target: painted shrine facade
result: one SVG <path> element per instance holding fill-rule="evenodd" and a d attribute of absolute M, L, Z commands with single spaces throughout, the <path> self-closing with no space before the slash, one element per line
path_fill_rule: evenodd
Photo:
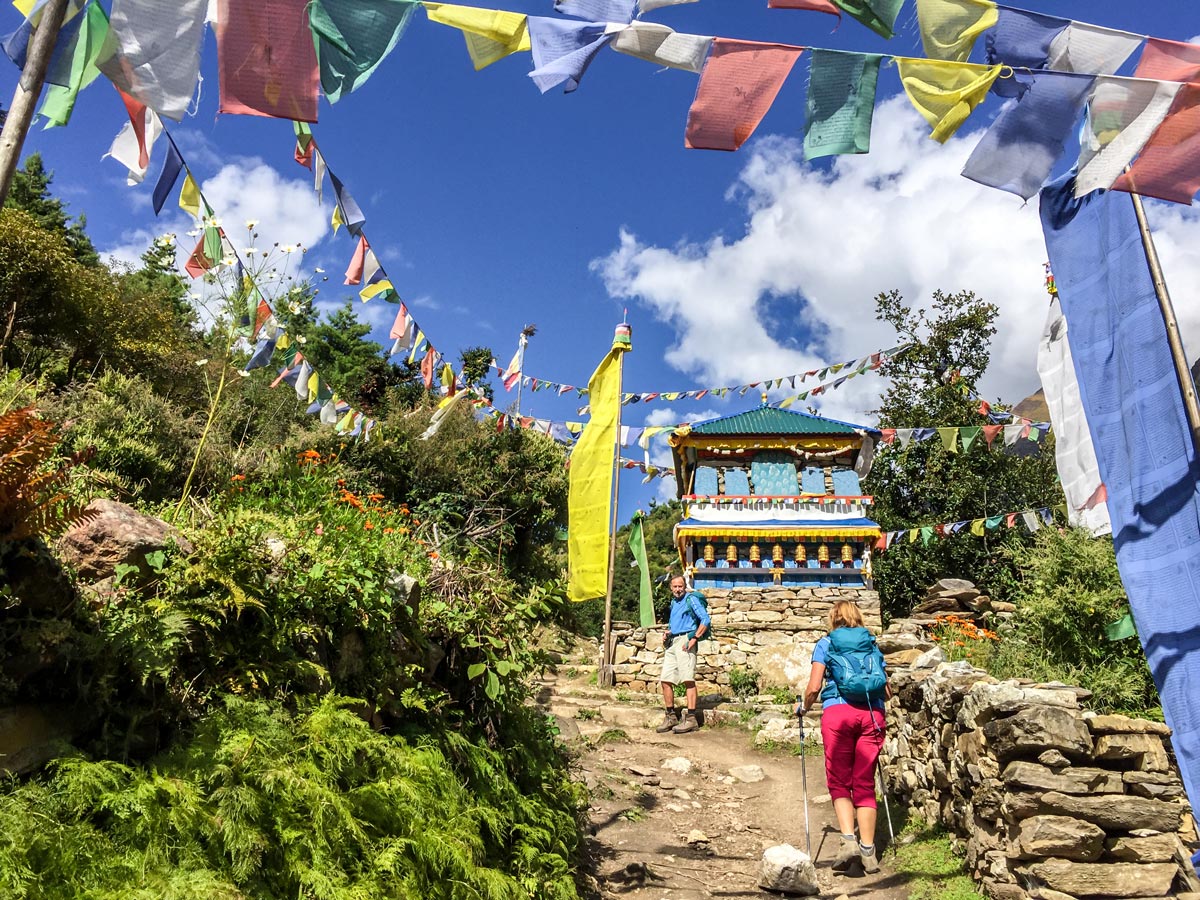
<path fill-rule="evenodd" d="M 745 412 L 679 427 L 669 438 L 683 512 L 674 537 L 682 563 L 697 589 L 714 588 L 732 589 L 770 585 L 789 587 L 862 587 L 871 576 L 870 548 L 881 532 L 869 515 L 872 498 L 863 494 L 859 478 L 867 474 L 878 430 L 765 405 Z"/>

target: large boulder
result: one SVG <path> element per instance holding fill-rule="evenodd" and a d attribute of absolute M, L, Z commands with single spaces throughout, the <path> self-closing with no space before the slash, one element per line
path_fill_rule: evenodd
<path fill-rule="evenodd" d="M 760 650 L 755 661 L 755 667 L 759 674 L 761 687 L 776 686 L 796 690 L 807 683 L 812 663 L 812 652 L 815 644 L 780 642 Z"/>
<path fill-rule="evenodd" d="M 817 895 L 821 890 L 817 882 L 815 866 L 807 854 L 787 844 L 767 848 L 763 853 L 759 885 L 764 889 L 794 895 Z"/>
<path fill-rule="evenodd" d="M 1040 790 L 1082 795 L 1109 793 L 1120 794 L 1124 791 L 1122 773 L 1087 767 L 1067 767 L 1058 772 L 1037 763 L 1015 760 L 1005 767 L 1002 778 L 1009 788 Z"/>
<path fill-rule="evenodd" d="M 1142 865 L 1132 863 L 1087 863 L 1073 862 L 1062 859 L 1050 859 L 1028 867 L 1028 876 L 1048 888 L 1079 898 L 1092 897 L 1116 897 L 1120 898 L 1161 897 L 1167 894 L 1178 868 L 1172 863 L 1162 863 Z"/>
<path fill-rule="evenodd" d="M 1001 762 L 1024 756 L 1035 757 L 1045 750 L 1054 749 L 1073 759 L 1086 758 L 1092 751 L 1093 743 L 1090 731 L 1076 712 L 1058 707 L 1042 705 L 1023 709 L 1012 715 L 987 722 L 983 727 L 989 747 Z"/>
<path fill-rule="evenodd" d="M 1109 832 L 1120 833 L 1146 829 L 1158 832 L 1176 832 L 1180 827 L 1183 807 L 1175 803 L 1126 795 L 1102 794 L 1091 796 L 1075 796 L 1052 791 L 1040 795 L 1009 793 L 1004 800 L 1006 817 L 1011 821 L 1019 821 L 1033 815 L 1062 815 L 1089 821 Z"/>
<path fill-rule="evenodd" d="M 1031 817 L 1019 823 L 1017 842 L 1021 856 L 1028 858 L 1057 857 L 1088 862 L 1098 860 L 1104 850 L 1105 833 L 1103 829 L 1092 823 L 1069 817 L 1049 815 Z"/>
<path fill-rule="evenodd" d="M 67 531 L 58 542 L 59 552 L 81 580 L 95 582 L 114 576 L 118 565 L 134 565 L 146 572 L 146 556 L 174 544 L 185 554 L 190 554 L 194 549 L 180 531 L 162 520 L 139 512 L 126 504 L 110 500 L 95 500 L 85 509 L 85 518 Z"/>

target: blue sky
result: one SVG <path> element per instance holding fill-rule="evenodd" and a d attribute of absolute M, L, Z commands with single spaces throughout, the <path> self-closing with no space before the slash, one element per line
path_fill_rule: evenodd
<path fill-rule="evenodd" d="M 934 289 L 973 289 L 1003 309 L 987 394 L 1015 401 L 1036 389 L 1036 339 L 1045 315 L 1040 266 L 1045 257 L 1034 204 L 971 183 L 957 173 L 1000 102 L 990 98 L 947 145 L 937 145 L 903 96 L 893 67 L 881 71 L 871 154 L 805 163 L 799 151 L 808 64 L 803 56 L 753 139 L 735 154 L 684 149 L 684 127 L 698 77 L 602 50 L 575 94 L 539 93 L 529 78 L 530 54 L 516 54 L 476 74 L 457 31 L 428 21 L 419 10 L 402 41 L 365 86 L 333 106 L 323 101 L 315 134 L 328 162 L 359 200 L 375 250 L 426 333 L 443 353 L 486 343 L 503 365 L 513 353 L 521 326 L 537 323 L 524 370 L 539 378 L 584 385 L 627 306 L 634 329 L 634 352 L 627 356 L 625 383 L 630 391 L 667 391 L 753 381 L 853 358 L 895 342 L 873 319 L 872 296 L 895 286 L 917 301 Z M 329 271 L 319 299 L 333 306 L 350 294 L 339 282 L 355 246 L 344 231 L 334 237 L 312 194 L 310 175 L 291 160 L 291 123 L 259 117 L 217 115 L 216 42 L 210 31 L 204 42 L 203 86 L 196 115 L 169 127 L 226 225 L 257 218 L 266 239 L 311 246 L 303 264 Z M 149 198 L 163 156 L 161 143 L 145 184 L 128 188 L 122 166 L 100 158 L 127 117 L 115 91 L 102 78 L 83 94 L 68 128 L 31 131 L 25 151 L 40 150 L 72 212 L 87 214 L 89 233 L 100 250 L 134 260 L 155 235 L 191 227 L 172 203 L 156 221 Z M 912 2 L 901 11 L 895 39 L 884 41 L 856 22 L 809 12 L 767 9 L 765 3 L 699 2 L 657 10 L 644 17 L 686 33 L 921 56 Z M 1025 8 L 1179 41 L 1200 34 L 1200 14 L 1179 15 L 1182 4 L 1028 0 Z M 1200 346 L 1200 304 L 1189 303 L 1191 285 L 1200 283 L 1200 244 L 1194 213 L 1155 203 L 1150 212 L 1190 344 Z M 662 424 L 741 410 L 756 401 L 746 397 L 626 408 L 625 424 Z M 821 410 L 838 418 L 866 422 L 882 385 L 864 376 L 829 394 Z M 524 414 L 577 420 L 578 400 L 525 393 Z M 652 494 L 629 472 L 622 481 L 622 516 Z M 359 308 L 385 338 L 395 308 L 374 302 Z M 554 16 L 546 1 L 496 3 L 496 7 Z M 11 98 L 19 72 L 0 67 L 0 93 Z M 21 16 L 9 6 L 0 11 L 0 31 L 16 28 Z"/>

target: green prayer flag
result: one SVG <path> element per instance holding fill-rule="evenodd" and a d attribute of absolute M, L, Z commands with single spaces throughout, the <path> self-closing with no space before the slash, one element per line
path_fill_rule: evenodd
<path fill-rule="evenodd" d="M 91 3 L 84 13 L 84 18 L 65 49 L 64 56 L 70 58 L 70 68 L 66 84 L 48 83 L 44 99 L 38 113 L 47 120 L 45 128 L 64 126 L 69 122 L 79 92 L 90 84 L 100 73 L 96 63 L 108 32 L 109 18 L 99 3 Z"/>
<path fill-rule="evenodd" d="M 811 56 L 809 85 L 807 94 L 804 151 L 806 160 L 837 154 L 868 153 L 870 146 L 870 136 L 881 55 L 814 49 Z"/>
<path fill-rule="evenodd" d="M 952 453 L 958 453 L 957 447 L 958 427 L 937 427 L 937 431 L 947 452 Z"/>
<path fill-rule="evenodd" d="M 921 540 L 923 545 L 928 545 L 933 536 L 934 532 L 933 526 L 925 526 L 920 529 Z"/>
<path fill-rule="evenodd" d="M 894 36 L 894 23 L 905 0 L 833 0 L 836 6 L 848 15 L 882 36 L 889 39 Z"/>
<path fill-rule="evenodd" d="M 204 231 L 204 254 L 206 258 L 215 264 L 221 261 L 224 255 L 223 251 L 222 236 L 220 228 L 215 226 L 207 226 Z M 211 209 L 207 212 L 211 217 Z"/>
<path fill-rule="evenodd" d="M 318 59 L 322 88 L 331 104 L 361 86 L 396 45 L 410 21 L 412 14 L 421 4 L 418 0 L 313 0 L 309 8 L 309 20 Z"/>
<path fill-rule="evenodd" d="M 963 452 L 965 453 L 969 452 L 975 440 L 979 437 L 982 432 L 982 426 L 967 426 L 959 428 L 959 431 L 961 436 Z"/>
<path fill-rule="evenodd" d="M 1135 624 L 1130 613 L 1126 613 L 1123 617 L 1105 627 L 1105 632 L 1106 638 L 1110 641 L 1117 641 L 1133 637 L 1137 635 Z"/>
<path fill-rule="evenodd" d="M 994 530 L 998 528 L 1005 518 L 1003 514 L 995 516 L 987 517 L 985 521 L 985 527 L 989 530 Z"/>
<path fill-rule="evenodd" d="M 639 510 L 631 521 L 628 542 L 631 553 L 639 569 L 639 611 L 641 628 L 649 628 L 655 625 L 655 619 L 649 570 L 647 561 L 642 523 L 644 516 Z"/>

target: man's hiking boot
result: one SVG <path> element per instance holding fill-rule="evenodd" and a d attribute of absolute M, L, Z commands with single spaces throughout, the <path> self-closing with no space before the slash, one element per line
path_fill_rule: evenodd
<path fill-rule="evenodd" d="M 879 866 L 874 845 L 869 848 L 859 845 L 861 860 L 864 871 L 870 875 L 879 871 Z"/>
<path fill-rule="evenodd" d="M 683 714 L 678 724 L 672 728 L 673 733 L 678 734 L 685 734 L 697 730 L 700 726 L 695 716 L 689 710 Z"/>
<path fill-rule="evenodd" d="M 656 729 L 656 733 L 664 733 L 672 731 L 680 722 L 674 710 L 670 710 L 665 713 L 663 721 Z"/>
<path fill-rule="evenodd" d="M 837 853 L 831 867 L 834 872 L 843 873 L 849 872 L 862 859 L 858 842 L 856 838 L 843 835 L 841 839 Z"/>

